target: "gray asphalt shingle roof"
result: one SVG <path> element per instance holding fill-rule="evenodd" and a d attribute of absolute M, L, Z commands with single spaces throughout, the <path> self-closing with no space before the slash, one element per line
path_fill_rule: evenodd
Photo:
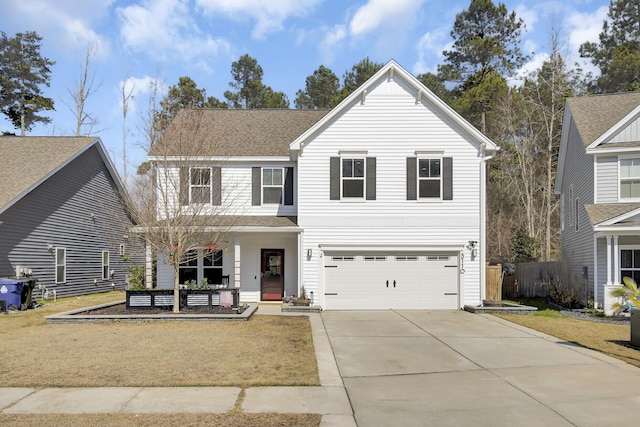
<path fill-rule="evenodd" d="M 623 93 L 576 97 L 568 98 L 567 102 L 579 133 L 585 146 L 589 146 L 591 144 L 638 106 L 640 105 L 640 92 Z"/>
<path fill-rule="evenodd" d="M 184 109 L 179 112 L 161 138 L 150 151 L 150 157 L 175 156 L 222 156 L 226 157 L 245 156 L 289 156 L 289 146 L 293 141 L 327 114 L 328 110 L 259 109 L 243 110 L 239 109 Z"/>
<path fill-rule="evenodd" d="M 605 204 L 585 205 L 585 208 L 589 217 L 591 224 L 595 226 L 601 223 L 617 217 L 624 214 L 640 208 L 640 203 L 625 203 L 620 204 Z"/>
<path fill-rule="evenodd" d="M 0 140 L 0 209 L 32 187 L 98 138 L 92 137 L 24 137 L 2 136 Z"/>

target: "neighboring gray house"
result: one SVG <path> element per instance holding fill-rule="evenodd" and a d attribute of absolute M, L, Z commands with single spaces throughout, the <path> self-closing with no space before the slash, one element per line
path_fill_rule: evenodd
<path fill-rule="evenodd" d="M 124 288 L 126 275 L 130 264 L 125 259 L 131 258 L 141 262 L 143 254 L 129 237 L 130 220 L 122 202 L 123 187 L 100 139 L 93 137 L 0 137 L 0 277 L 14 276 L 18 268 L 30 271 L 49 292 L 55 290 L 58 297 L 85 294 Z"/>
<path fill-rule="evenodd" d="M 230 275 L 230 285 L 240 289 L 241 302 L 279 300 L 285 295 L 300 294 L 303 286 L 315 305 L 328 309 L 459 309 L 466 304 L 479 305 L 485 297 L 486 165 L 499 148 L 398 64 L 392 60 L 330 112 L 310 110 L 182 110 L 148 156 L 158 165 L 157 196 L 165 206 L 197 206 L 203 217 L 216 215 L 222 200 L 232 200 L 231 212 L 222 212 L 234 221 L 228 245 L 214 259 L 203 257 L 178 269 L 179 281 L 212 277 Z M 174 270 L 159 260 L 157 274 L 159 287 L 173 287 Z M 186 150 L 191 140 L 204 147 L 195 154 Z M 166 176 L 185 184 L 169 188 Z M 182 129 L 194 129 L 187 139 Z M 190 156 L 189 168 L 184 166 L 185 156 Z"/>
<path fill-rule="evenodd" d="M 555 188 L 556 193 L 561 195 L 561 241 L 563 258 L 571 264 L 571 280 L 575 283 L 586 284 L 587 289 L 592 290 L 597 305 L 608 309 L 606 286 L 619 286 L 623 277 L 628 276 L 640 281 L 640 92 L 569 98 L 566 103 Z"/>

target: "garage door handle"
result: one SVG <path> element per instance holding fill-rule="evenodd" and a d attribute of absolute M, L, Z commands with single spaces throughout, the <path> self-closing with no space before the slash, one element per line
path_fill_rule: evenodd
<path fill-rule="evenodd" d="M 396 282 L 394 279 L 393 284 L 394 289 L 396 286 Z"/>
<path fill-rule="evenodd" d="M 444 295 L 457 295 L 457 293 L 444 293 Z"/>
<path fill-rule="evenodd" d="M 387 279 L 386 284 L 387 289 L 389 286 L 389 282 Z"/>

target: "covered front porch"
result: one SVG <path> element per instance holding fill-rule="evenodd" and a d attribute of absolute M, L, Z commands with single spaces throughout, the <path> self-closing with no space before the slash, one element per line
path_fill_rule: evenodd
<path fill-rule="evenodd" d="M 257 217 L 244 217 L 227 232 L 228 240 L 219 245 L 220 249 L 214 252 L 207 251 L 203 248 L 193 248 L 197 255 L 181 265 L 179 269 L 179 284 L 192 281 L 199 284 L 206 280 L 209 285 L 223 284 L 228 287 L 238 289 L 241 303 L 268 301 L 281 301 L 284 296 L 300 295 L 301 279 L 301 265 L 302 230 L 297 225 L 294 217 Z M 147 249 L 147 287 L 155 286 L 159 288 L 173 288 L 175 275 L 173 266 L 163 260 L 161 256 L 157 256 L 156 280 L 153 280 L 153 254 Z"/>
<path fill-rule="evenodd" d="M 611 290 L 622 285 L 624 277 L 629 277 L 640 282 L 640 209 L 637 204 L 617 204 L 613 205 L 596 205 L 586 206 L 592 223 L 594 232 L 594 294 L 598 302 L 607 312 L 615 301 L 610 295 Z"/>

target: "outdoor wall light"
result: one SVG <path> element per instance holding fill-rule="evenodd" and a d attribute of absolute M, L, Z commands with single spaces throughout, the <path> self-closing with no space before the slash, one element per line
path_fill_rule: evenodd
<path fill-rule="evenodd" d="M 310 247 L 307 251 L 307 257 L 310 258 L 312 257 L 312 252 L 313 252 L 311 248 Z"/>
<path fill-rule="evenodd" d="M 52 243 L 48 243 L 47 246 L 47 250 L 51 251 L 53 249 L 53 245 Z"/>

